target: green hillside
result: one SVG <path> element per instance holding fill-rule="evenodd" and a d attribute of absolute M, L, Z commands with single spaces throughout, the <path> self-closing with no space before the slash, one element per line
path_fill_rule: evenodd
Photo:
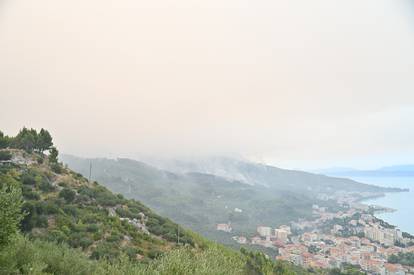
<path fill-rule="evenodd" d="M 255 253 L 244 250 L 237 252 L 207 240 L 156 214 L 138 201 L 126 199 L 121 195 L 114 194 L 96 182 L 91 182 L 57 162 L 58 153 L 51 140 L 42 147 L 38 133 L 33 130 L 24 130 L 16 137 L 5 137 L 0 133 L 0 274 L 239 274 L 342 274 L 338 271 L 305 270 L 286 263 L 272 261 L 260 253 Z"/>
<path fill-rule="evenodd" d="M 94 182 L 89 182 L 80 175 L 64 168 L 58 173 L 48 170 L 49 163 L 46 161 L 40 164 L 34 159 L 23 157 L 27 161 L 34 161 L 25 167 L 11 165 L 10 170 L 5 168 L 5 177 L 12 177 L 11 173 L 15 173 L 14 179 L 20 180 L 22 184 L 22 193 L 24 199 L 23 210 L 28 213 L 22 221 L 22 230 L 30 236 L 51 241 L 66 242 L 73 247 L 79 247 L 94 258 L 106 257 L 110 259 L 124 252 L 133 257 L 154 258 L 160 253 L 175 246 L 178 241 L 183 245 L 198 245 L 186 231 L 170 221 L 156 214 L 139 202 L 125 199 L 122 195 L 116 195 Z M 17 158 L 25 154 L 19 151 L 14 151 L 13 156 Z"/>

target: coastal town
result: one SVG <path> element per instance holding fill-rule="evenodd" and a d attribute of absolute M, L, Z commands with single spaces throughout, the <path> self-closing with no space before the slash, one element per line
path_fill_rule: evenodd
<path fill-rule="evenodd" d="M 374 212 L 379 211 L 391 211 L 389 209 L 362 204 L 348 197 L 345 201 L 342 196 L 340 203 L 345 207 L 344 211 L 330 212 L 324 207 L 312 205 L 313 220 L 301 220 L 293 222 L 288 225 L 282 225 L 275 229 L 265 225 L 257 226 L 257 231 L 254 237 L 238 236 L 233 236 L 233 240 L 240 244 L 260 245 L 269 248 L 273 248 L 278 251 L 277 260 L 289 261 L 294 264 L 309 268 L 339 268 L 344 265 L 350 265 L 358 267 L 369 274 L 394 275 L 414 274 L 414 267 L 387 262 L 389 257 L 396 254 L 414 252 L 414 237 L 375 217 Z M 216 229 L 230 233 L 232 232 L 231 224 L 218 224 Z"/>

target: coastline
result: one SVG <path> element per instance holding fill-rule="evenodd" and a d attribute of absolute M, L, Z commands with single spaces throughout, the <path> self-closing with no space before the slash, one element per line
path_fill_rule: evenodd
<path fill-rule="evenodd" d="M 379 219 L 386 221 L 391 224 L 395 225 L 403 231 L 414 235 L 414 223 L 411 217 L 414 210 L 412 203 L 414 196 L 414 177 L 370 177 L 366 175 L 358 177 L 359 176 L 351 176 L 347 175 L 346 177 L 352 180 L 369 185 L 378 187 L 377 194 L 356 194 L 357 199 L 356 202 L 366 205 L 374 205 L 378 207 L 375 210 L 374 216 Z"/>
<path fill-rule="evenodd" d="M 398 188 L 402 191 L 396 191 L 386 192 L 379 194 L 357 199 L 355 202 L 360 203 L 372 209 L 372 215 L 378 220 L 391 226 L 395 228 L 400 228 L 400 226 L 393 224 L 391 224 L 378 215 L 389 213 L 395 213 L 399 210 L 391 207 L 387 207 L 382 205 L 369 203 L 370 200 L 373 200 L 386 197 L 388 192 L 389 194 L 396 193 L 410 192 L 410 188 Z M 412 236 L 413 232 L 408 232 L 401 229 L 402 232 L 408 235 Z"/>

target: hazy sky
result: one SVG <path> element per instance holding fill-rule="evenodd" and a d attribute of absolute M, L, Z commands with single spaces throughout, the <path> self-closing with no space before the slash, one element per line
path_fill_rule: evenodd
<path fill-rule="evenodd" d="M 37 128 L 44 127 L 51 131 L 61 152 L 86 156 L 135 156 L 139 153 L 167 156 L 232 153 L 288 167 L 308 167 L 346 165 L 367 167 L 393 163 L 414 162 L 414 5 L 412 0 L 348 0 L 344 1 L 322 0 L 149 0 L 48 0 L 0 0 L 0 129 L 13 136 L 24 125 Z"/>

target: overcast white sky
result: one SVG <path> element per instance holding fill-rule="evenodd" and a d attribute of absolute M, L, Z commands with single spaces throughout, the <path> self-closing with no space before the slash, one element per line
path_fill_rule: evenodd
<path fill-rule="evenodd" d="M 13 136 L 22 126 L 50 129 L 61 152 L 85 156 L 135 156 L 140 153 L 167 156 L 218 154 L 234 154 L 287 167 L 307 167 L 341 166 L 372 167 L 395 163 L 414 162 L 414 3 L 410 0 L 349 0 L 343 1 L 321 0 L 179 0 L 67 0 L 0 0 L 0 129 Z"/>

